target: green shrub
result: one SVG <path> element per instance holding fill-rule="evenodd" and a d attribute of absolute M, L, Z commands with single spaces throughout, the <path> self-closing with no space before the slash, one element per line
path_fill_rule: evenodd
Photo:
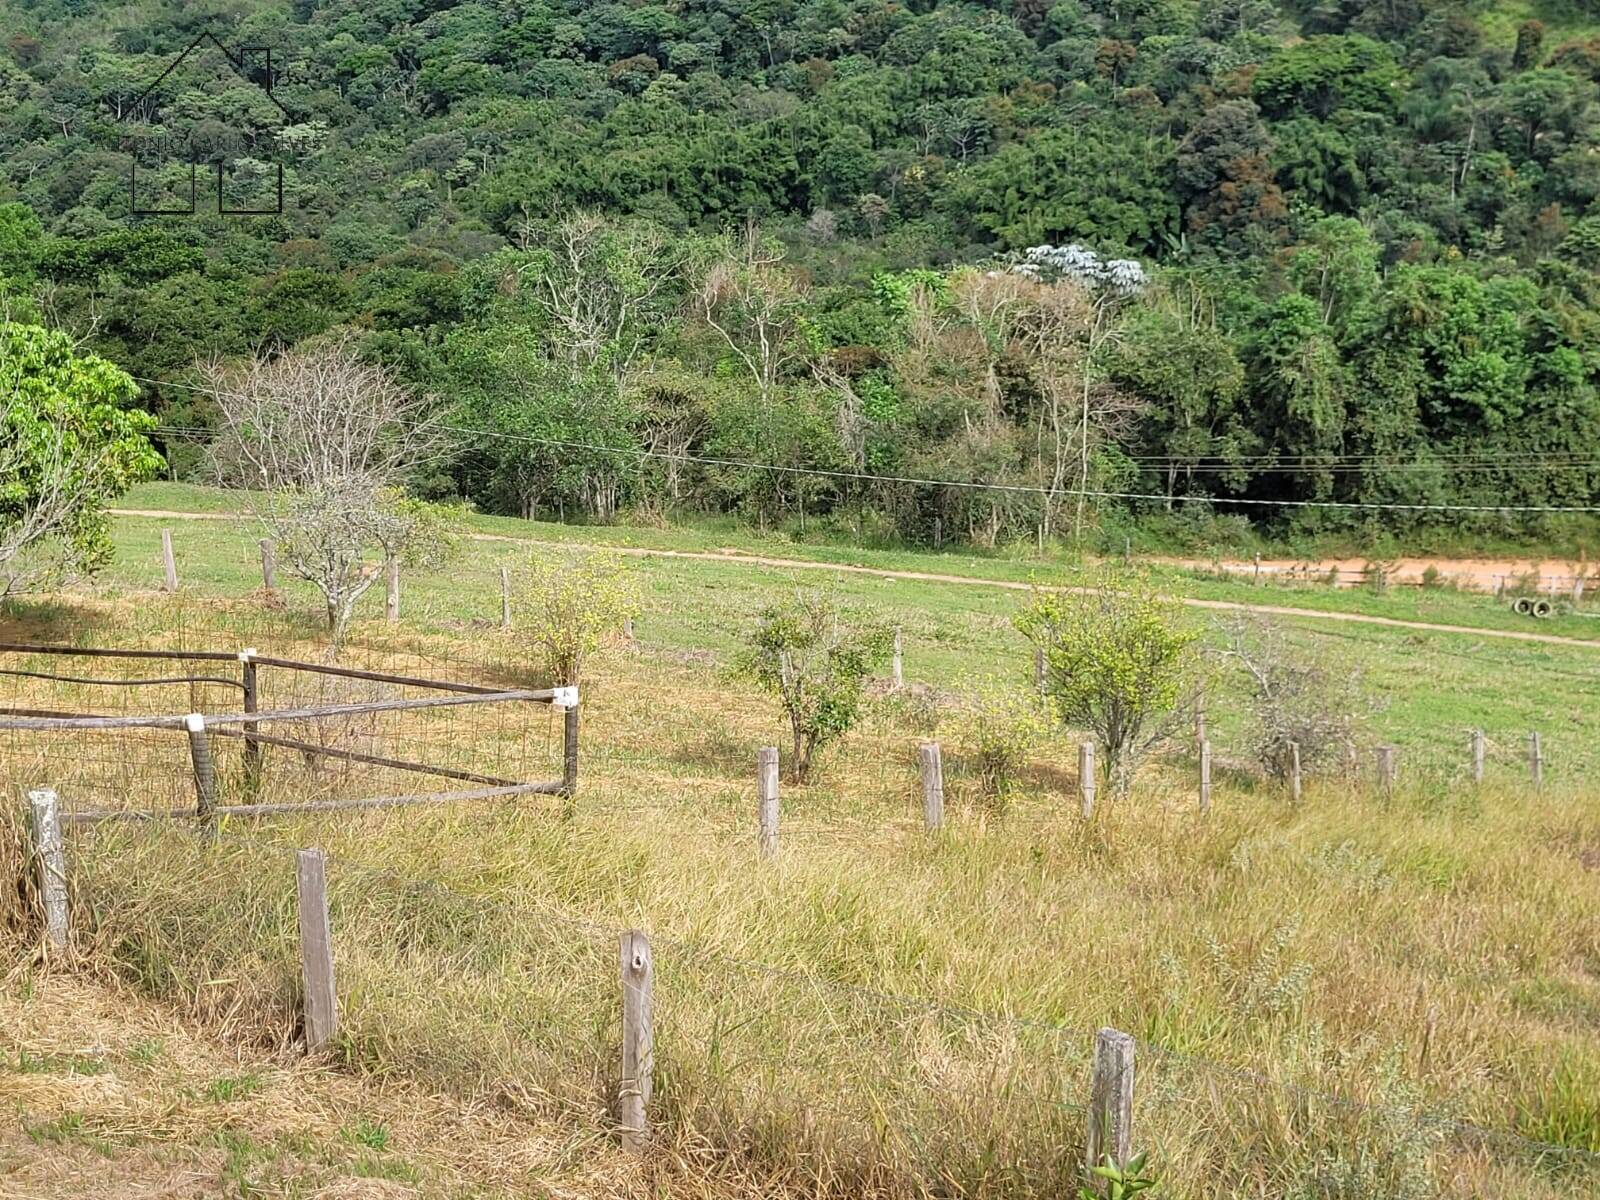
<path fill-rule="evenodd" d="M 800 781 L 808 776 L 816 751 L 849 731 L 860 719 L 866 683 L 891 652 L 892 634 L 886 627 L 853 628 L 843 622 L 835 599 L 825 593 L 797 591 L 795 598 L 764 608 L 737 668 L 779 699 L 790 725 L 792 746 L 791 776 Z"/>

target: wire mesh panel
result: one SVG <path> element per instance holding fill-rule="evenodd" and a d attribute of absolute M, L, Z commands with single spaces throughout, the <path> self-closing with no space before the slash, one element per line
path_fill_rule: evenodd
<path fill-rule="evenodd" d="M 434 679 L 355 667 L 240 654 L 7 646 L 0 654 L 0 776 L 19 789 L 47 784 L 58 791 L 68 820 L 100 813 L 178 814 L 210 808 L 272 811 L 282 806 L 462 797 L 469 793 L 519 794 L 561 791 L 566 728 L 549 691 Z"/>

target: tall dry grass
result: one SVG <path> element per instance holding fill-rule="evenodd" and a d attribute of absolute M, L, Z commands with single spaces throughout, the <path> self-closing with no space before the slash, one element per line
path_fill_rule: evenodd
<path fill-rule="evenodd" d="M 605 1129 L 619 1050 L 615 929 L 640 925 L 656 937 L 659 1152 L 771 1195 L 1068 1195 L 1078 1178 L 1091 1030 L 1108 1023 L 1140 1037 L 1136 1132 L 1174 1197 L 1575 1196 L 1596 1187 L 1595 1165 L 1536 1151 L 1529 1140 L 1600 1152 L 1600 829 L 1592 792 L 1558 781 L 1543 790 L 1410 778 L 1390 797 L 1349 785 L 1311 785 L 1301 806 L 1247 779 L 1218 779 L 1211 816 L 1200 817 L 1182 756 L 1148 771 L 1132 800 L 1076 820 L 1065 744 L 1041 749 L 1003 817 L 984 806 L 960 742 L 947 744 L 949 827 L 935 839 L 919 831 L 914 732 L 891 704 L 823 766 L 814 785 L 785 792 L 781 858 L 766 865 L 755 854 L 752 756 L 778 733 L 777 715 L 712 672 L 639 654 L 607 657 L 586 692 L 582 794 L 567 815 L 542 801 L 232 826 L 214 847 L 177 828 L 103 827 L 71 839 L 83 953 L 238 1036 L 281 1048 L 293 1038 L 297 1006 L 291 847 L 316 844 L 329 851 L 344 1060 L 359 1072 L 396 1073 Z M 935 712 L 917 714 L 918 733 L 940 730 Z M 1472 1122 L 1502 1136 L 1467 1135 L 1455 1122 Z"/>

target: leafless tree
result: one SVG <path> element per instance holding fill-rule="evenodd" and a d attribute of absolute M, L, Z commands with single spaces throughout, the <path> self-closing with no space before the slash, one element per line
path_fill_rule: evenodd
<path fill-rule="evenodd" d="M 719 336 L 748 371 L 766 406 L 785 370 L 802 356 L 805 348 L 801 334 L 803 292 L 798 280 L 783 264 L 783 249 L 763 236 L 752 221 L 737 235 L 719 238 L 709 259 L 701 266 L 695 300 L 699 317 Z"/>
<path fill-rule="evenodd" d="M 549 324 L 554 348 L 575 369 L 608 371 L 619 387 L 626 383 L 649 334 L 669 305 L 669 286 L 678 276 L 683 258 L 659 229 L 645 223 L 617 223 L 595 213 L 580 212 L 545 230 L 526 220 L 518 229 L 520 240 L 537 251 L 531 261 L 514 269 L 514 286 L 531 288 L 529 294 Z"/>
<path fill-rule="evenodd" d="M 1308 771 L 1342 769 L 1353 761 L 1365 722 L 1378 706 L 1363 691 L 1360 673 L 1345 660 L 1333 661 L 1324 656 L 1292 645 L 1282 625 L 1267 619 L 1238 616 L 1220 624 L 1226 641 L 1222 657 L 1237 664 L 1247 681 L 1246 698 L 1252 725 L 1253 754 L 1264 769 L 1277 778 L 1287 777 L 1291 744 L 1298 746 L 1302 767 Z"/>
<path fill-rule="evenodd" d="M 337 336 L 275 358 L 202 365 L 204 388 L 216 401 L 220 429 L 211 447 L 213 464 L 223 484 L 244 489 L 248 505 L 276 542 L 281 562 L 322 593 L 331 642 L 337 647 L 359 598 L 380 578 L 385 562 L 432 553 L 439 529 L 424 508 L 404 499 L 405 479 L 440 452 L 444 441 L 430 402 L 396 381 L 383 367 L 363 360 L 349 336 Z"/>

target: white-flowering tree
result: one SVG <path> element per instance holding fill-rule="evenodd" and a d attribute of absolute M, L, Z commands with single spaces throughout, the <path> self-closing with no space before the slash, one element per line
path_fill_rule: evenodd
<path fill-rule="evenodd" d="M 1124 302 L 1140 294 L 1150 283 L 1144 268 L 1135 260 L 1106 258 L 1076 242 L 1065 246 L 1041 245 L 1028 248 L 1010 270 L 1044 284 L 1069 282 L 1085 290 L 1091 298 L 1091 310 L 1084 329 L 1084 343 L 1079 380 L 1076 446 L 1078 457 L 1078 480 L 1075 535 L 1081 537 L 1090 473 L 1091 449 L 1101 352 L 1116 336 L 1116 315 Z"/>
<path fill-rule="evenodd" d="M 389 560 L 424 561 L 439 557 L 446 543 L 436 511 L 404 496 L 405 481 L 439 451 L 443 443 L 430 401 L 397 382 L 383 366 L 363 360 L 349 336 L 336 337 L 274 358 L 202 367 L 205 388 L 217 404 L 219 430 L 210 451 L 221 482 L 244 490 L 250 508 L 276 542 L 281 562 L 322 593 L 331 643 L 339 644 L 357 601 L 380 577 Z"/>

